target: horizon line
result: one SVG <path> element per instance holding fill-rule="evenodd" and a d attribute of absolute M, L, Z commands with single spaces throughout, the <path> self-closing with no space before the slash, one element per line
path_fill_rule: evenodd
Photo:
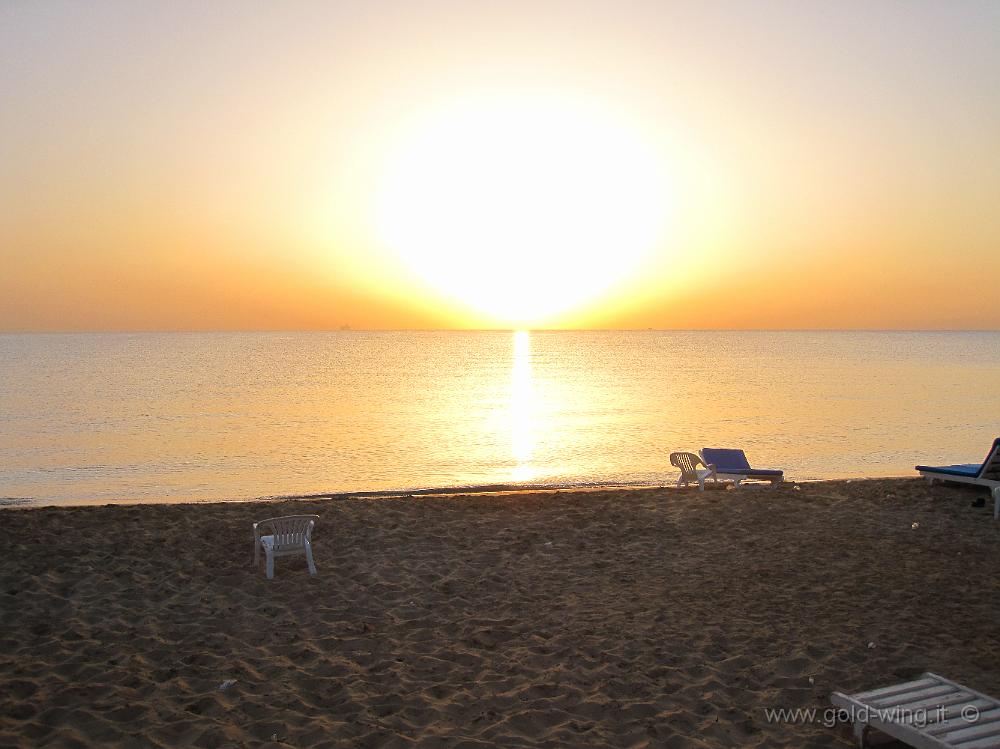
<path fill-rule="evenodd" d="M 521 331 L 545 333 L 559 332 L 667 332 L 716 333 L 720 332 L 827 333 L 1000 333 L 1000 328 L 681 328 L 659 327 L 557 328 L 535 327 L 459 328 L 378 328 L 341 326 L 337 328 L 311 328 L 307 329 L 285 328 L 261 329 L 244 328 L 226 329 L 121 329 L 99 330 L 0 330 L 0 335 L 174 335 L 265 334 L 342 333 L 435 332 L 462 333 L 505 332 L 517 332 Z"/>

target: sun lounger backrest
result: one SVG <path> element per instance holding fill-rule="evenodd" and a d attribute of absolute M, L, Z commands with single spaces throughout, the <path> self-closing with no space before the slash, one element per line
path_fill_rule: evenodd
<path fill-rule="evenodd" d="M 730 449 L 704 448 L 701 452 L 703 459 L 708 463 L 715 465 L 718 473 L 724 473 L 728 470 L 750 470 L 750 466 L 743 450 L 739 449 Z"/>
<path fill-rule="evenodd" d="M 1000 481 L 1000 437 L 994 441 L 994 442 L 991 450 L 986 459 L 980 472 L 979 477 L 990 481 Z"/>

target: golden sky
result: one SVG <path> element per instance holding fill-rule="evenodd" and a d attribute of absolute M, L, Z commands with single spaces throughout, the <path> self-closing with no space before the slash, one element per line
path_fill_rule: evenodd
<path fill-rule="evenodd" d="M 245 330 L 359 328 L 502 327 L 998 329 L 1000 313 L 1000 2 L 534 2 L 40 3 L 14 0 L 0 5 L 0 330 Z"/>

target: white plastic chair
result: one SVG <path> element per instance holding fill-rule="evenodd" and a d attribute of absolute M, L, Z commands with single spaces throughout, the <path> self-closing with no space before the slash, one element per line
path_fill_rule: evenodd
<path fill-rule="evenodd" d="M 297 515 L 272 518 L 253 523 L 254 539 L 254 569 L 259 566 L 261 548 L 265 551 L 266 563 L 266 578 L 273 579 L 274 574 L 274 561 L 276 557 L 305 554 L 310 575 L 317 574 L 311 547 L 311 534 L 316 521 L 320 517 L 316 515 Z"/>
<path fill-rule="evenodd" d="M 716 470 L 715 466 L 704 462 L 698 455 L 686 452 L 676 452 L 670 454 L 670 463 L 682 471 L 677 483 L 678 488 L 692 482 L 697 482 L 701 491 L 705 491 L 705 482 L 708 477 L 717 482 Z M 699 464 L 705 467 L 702 469 L 697 468 Z"/>

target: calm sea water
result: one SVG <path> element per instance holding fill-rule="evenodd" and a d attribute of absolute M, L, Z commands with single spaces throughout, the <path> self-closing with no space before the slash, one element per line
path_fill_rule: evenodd
<path fill-rule="evenodd" d="M 659 484 L 675 480 L 667 454 L 709 446 L 744 448 L 754 465 L 783 468 L 790 479 L 911 475 L 914 463 L 979 461 L 1000 430 L 1000 333 L 644 332 L 352 332 L 287 334 L 105 334 L 0 336 L 0 497 L 47 503 L 239 499 L 278 495 L 519 483 L 531 485 Z"/>

